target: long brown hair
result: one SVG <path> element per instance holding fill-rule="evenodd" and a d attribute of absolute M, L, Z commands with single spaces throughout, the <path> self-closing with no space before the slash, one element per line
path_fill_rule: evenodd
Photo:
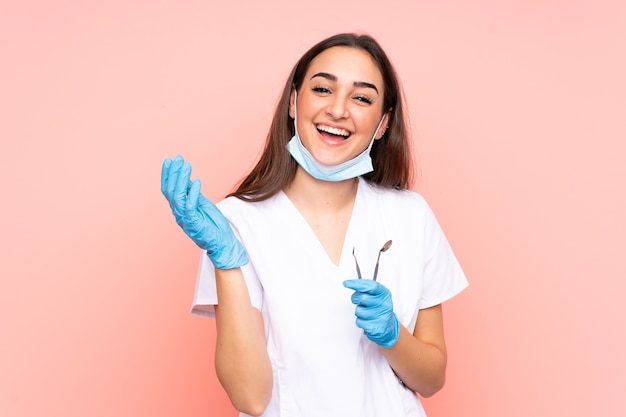
<path fill-rule="evenodd" d="M 387 130 L 381 140 L 375 140 L 370 152 L 374 170 L 362 176 L 367 181 L 382 187 L 403 189 L 409 188 L 413 179 L 413 167 L 409 137 L 403 111 L 403 98 L 397 75 L 387 56 L 376 40 L 370 36 L 350 33 L 343 33 L 325 39 L 316 44 L 303 55 L 293 69 L 285 85 L 275 111 L 263 152 L 257 164 L 241 182 L 234 192 L 228 195 L 248 201 L 262 201 L 268 199 L 288 185 L 294 179 L 297 163 L 288 152 L 287 144 L 294 134 L 293 120 L 289 115 L 290 96 L 293 88 L 297 91 L 301 86 L 305 75 L 313 59 L 326 50 L 336 46 L 343 46 L 361 49 L 371 55 L 382 74 L 384 85 L 383 111 L 390 111 L 390 119 Z"/>

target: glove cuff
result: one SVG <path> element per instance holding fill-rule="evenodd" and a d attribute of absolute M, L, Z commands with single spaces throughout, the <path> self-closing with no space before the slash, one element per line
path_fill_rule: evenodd
<path fill-rule="evenodd" d="M 395 345 L 399 338 L 400 332 L 400 326 L 399 321 L 395 313 L 393 313 L 393 323 L 389 332 L 385 338 L 378 343 L 382 347 L 387 348 L 391 348 Z"/>
<path fill-rule="evenodd" d="M 250 263 L 244 247 L 238 240 L 237 242 L 229 251 L 223 250 L 215 251 L 211 252 L 207 249 L 207 254 L 216 268 L 219 269 L 235 269 Z"/>

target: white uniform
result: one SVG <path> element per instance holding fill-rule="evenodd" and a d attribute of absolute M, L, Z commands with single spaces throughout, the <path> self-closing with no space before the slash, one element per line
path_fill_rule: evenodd
<path fill-rule="evenodd" d="M 371 278 L 379 250 L 388 239 L 393 241 L 392 248 L 381 254 L 378 281 L 391 291 L 395 312 L 401 324 L 413 332 L 419 310 L 437 305 L 454 296 L 467 286 L 467 281 L 434 216 L 424 199 L 414 192 L 376 188 L 360 178 L 358 190 L 339 265 L 333 264 L 309 225 L 282 191 L 264 202 L 251 203 L 230 197 L 218 204 L 246 248 L 251 263 L 242 268 L 253 305 L 262 312 L 274 380 L 272 399 L 263 417 L 317 417 L 322 416 L 387 417 L 426 416 L 417 395 L 402 385 L 375 343 L 371 342 L 355 324 L 355 308 L 350 299 L 352 291 L 343 286 L 342 281 L 358 277 L 352 252 L 354 247 L 364 279 Z M 198 275 L 192 313 L 213 317 L 217 299 L 213 264 L 204 252 Z"/>

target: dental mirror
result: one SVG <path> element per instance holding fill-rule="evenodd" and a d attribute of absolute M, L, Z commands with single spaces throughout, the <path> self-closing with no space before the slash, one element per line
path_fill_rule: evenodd
<path fill-rule="evenodd" d="M 376 281 L 377 277 L 378 270 L 380 257 L 381 253 L 385 252 L 386 251 L 390 248 L 392 244 L 392 240 L 388 240 L 379 251 L 377 260 L 373 276 L 373 280 Z"/>

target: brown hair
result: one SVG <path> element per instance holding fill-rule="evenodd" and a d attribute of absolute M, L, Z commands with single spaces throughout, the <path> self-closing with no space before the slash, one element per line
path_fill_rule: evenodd
<path fill-rule="evenodd" d="M 293 120 L 289 115 L 290 96 L 293 88 L 297 91 L 301 86 L 305 75 L 313 59 L 326 50 L 336 46 L 343 46 L 361 49 L 370 54 L 376 63 L 383 77 L 384 88 L 383 111 L 391 111 L 388 129 L 382 139 L 374 141 L 370 154 L 372 159 L 374 170 L 362 176 L 367 181 L 382 187 L 404 189 L 410 187 L 413 177 L 413 166 L 407 126 L 404 118 L 402 93 L 396 73 L 390 61 L 376 40 L 369 36 L 349 33 L 343 33 L 328 38 L 315 45 L 303 55 L 293 69 L 285 85 L 275 111 L 263 152 L 257 164 L 241 182 L 234 192 L 228 195 L 248 201 L 264 201 L 284 188 L 293 180 L 298 163 L 288 153 L 287 144 L 294 134 Z"/>

